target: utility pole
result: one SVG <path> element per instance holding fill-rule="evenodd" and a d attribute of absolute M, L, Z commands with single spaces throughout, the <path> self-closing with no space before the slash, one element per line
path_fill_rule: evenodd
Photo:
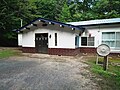
<path fill-rule="evenodd" d="M 19 19 L 21 20 L 21 28 L 23 25 L 23 19 Z"/>

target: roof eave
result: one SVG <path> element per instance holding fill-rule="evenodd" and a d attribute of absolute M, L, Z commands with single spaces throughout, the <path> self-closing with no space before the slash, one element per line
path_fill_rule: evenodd
<path fill-rule="evenodd" d="M 106 23 L 94 24 L 82 25 L 80 25 L 81 26 L 85 27 L 86 26 L 92 26 L 105 25 L 111 25 L 120 24 L 120 22 L 116 22 L 114 23 Z M 79 25 L 77 25 L 75 26 L 79 26 Z"/>
<path fill-rule="evenodd" d="M 67 27 L 74 28 L 78 30 L 82 30 L 86 29 L 81 26 L 77 27 L 79 26 L 75 26 L 73 25 L 60 22 L 47 19 L 42 18 L 38 18 L 25 25 L 17 30 L 15 31 L 19 32 L 24 30 L 29 27 L 31 27 L 34 23 L 38 21 L 42 22 L 46 22 L 50 23 L 57 24 Z"/>

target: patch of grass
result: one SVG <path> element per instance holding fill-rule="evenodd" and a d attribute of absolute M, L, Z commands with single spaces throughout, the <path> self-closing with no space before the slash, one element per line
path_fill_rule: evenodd
<path fill-rule="evenodd" d="M 120 90 L 120 66 L 117 64 L 111 64 L 114 63 L 120 63 L 120 58 L 110 58 L 109 61 L 109 66 L 107 70 L 108 71 L 104 71 L 102 66 L 98 65 L 95 64 L 95 62 L 96 58 L 91 58 L 90 60 L 90 57 L 88 61 L 87 59 L 87 64 L 89 64 L 91 68 L 90 69 L 97 77 L 103 79 L 99 81 L 97 81 L 100 86 L 102 90 Z M 102 59 L 99 60 L 102 61 Z"/>
<path fill-rule="evenodd" d="M 1 50 L 0 53 L 0 59 L 3 58 L 7 58 L 11 56 L 17 55 L 20 54 L 16 51 L 11 49 L 4 49 L 6 50 Z"/>

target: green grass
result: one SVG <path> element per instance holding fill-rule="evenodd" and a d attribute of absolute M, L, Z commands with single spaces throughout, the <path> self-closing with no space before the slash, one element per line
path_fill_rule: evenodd
<path fill-rule="evenodd" d="M 7 58 L 11 56 L 18 55 L 18 52 L 14 50 L 10 49 L 4 49 L 6 50 L 1 50 L 0 53 L 0 59 L 3 58 Z"/>
<path fill-rule="evenodd" d="M 101 89 L 104 90 L 120 90 L 120 66 L 119 66 L 116 64 L 114 63 L 120 63 L 120 58 L 110 58 L 109 61 L 109 66 L 107 70 L 108 71 L 104 71 L 102 66 L 98 65 L 95 64 L 95 62 L 96 58 L 91 58 L 90 60 L 90 57 L 88 61 L 87 59 L 87 64 L 89 64 L 91 68 L 90 69 L 97 77 L 103 79 L 99 81 L 97 81 L 98 85 L 100 85 Z M 102 59 L 99 60 L 102 61 Z M 115 65 L 112 64 L 113 62 L 114 64 Z"/>

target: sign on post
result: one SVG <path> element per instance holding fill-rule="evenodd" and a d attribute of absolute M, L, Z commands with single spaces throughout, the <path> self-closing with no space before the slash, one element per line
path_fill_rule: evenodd
<path fill-rule="evenodd" d="M 98 46 L 97 49 L 97 54 L 100 56 L 104 57 L 103 66 L 103 70 L 106 70 L 107 68 L 108 60 L 107 56 L 109 55 L 110 51 L 110 47 L 109 46 L 105 44 L 102 44 Z"/>

